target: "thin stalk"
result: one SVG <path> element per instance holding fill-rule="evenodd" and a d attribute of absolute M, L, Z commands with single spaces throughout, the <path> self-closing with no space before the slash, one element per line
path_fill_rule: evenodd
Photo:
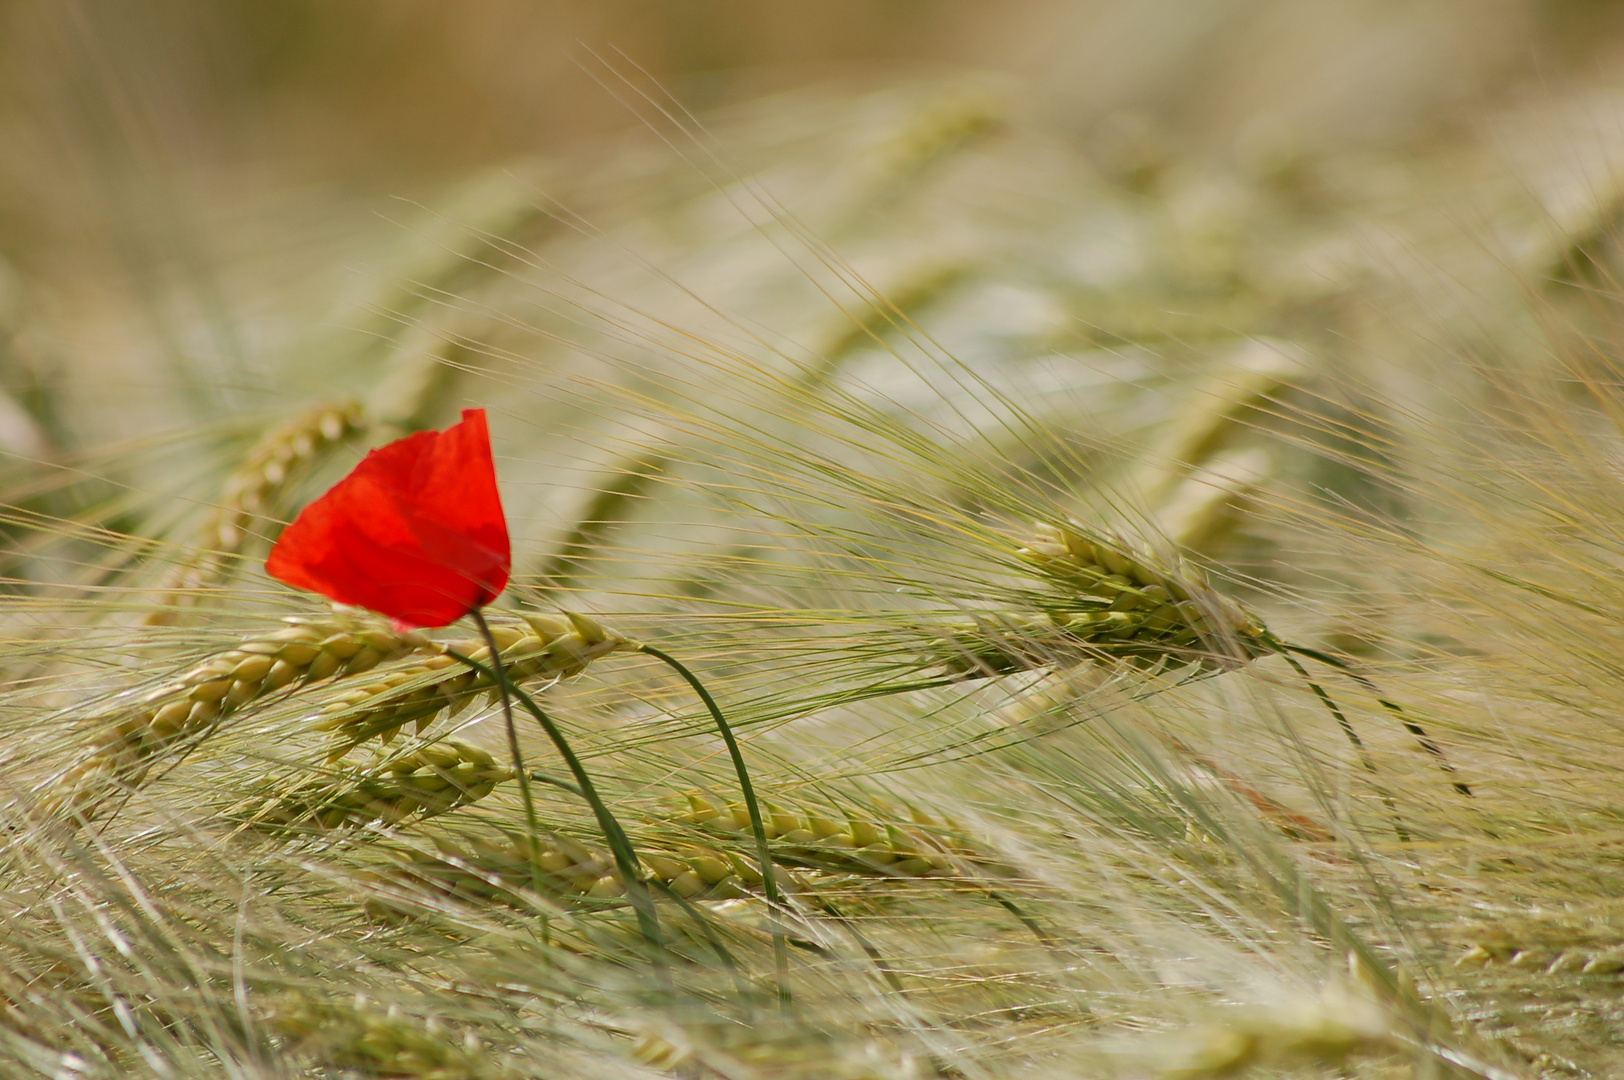
<path fill-rule="evenodd" d="M 540 832 L 529 778 L 522 756 L 508 690 L 510 683 L 500 655 L 500 649 L 481 610 L 476 607 L 470 614 L 487 645 L 499 690 L 508 746 L 517 778 L 531 842 L 526 845 L 529 856 L 532 887 L 539 895 L 542 891 L 542 871 L 536 857 L 535 842 Z M 471 666 L 478 667 L 473 660 L 451 653 L 454 657 Z"/>
<path fill-rule="evenodd" d="M 987 896 L 1016 918 L 1043 946 L 1054 947 L 1059 943 L 1036 920 L 1000 891 L 983 885 Z"/>
<path fill-rule="evenodd" d="M 693 921 L 732 979 L 737 996 L 746 1006 L 750 1013 L 754 1013 L 753 992 L 742 976 L 736 960 L 717 935 L 712 926 L 712 916 L 699 908 L 664 882 L 654 877 L 651 884 L 674 903 Z"/>
<path fill-rule="evenodd" d="M 1281 652 L 1282 656 L 1312 690 L 1336 720 L 1345 735 L 1356 751 L 1366 771 L 1375 776 L 1379 770 L 1363 742 L 1345 715 L 1325 690 L 1314 680 L 1300 663 L 1287 652 Z M 1400 842 L 1407 843 L 1412 839 L 1398 814 L 1396 805 L 1390 794 L 1380 785 L 1376 783 L 1375 788 L 1392 817 L 1395 830 Z"/>
<path fill-rule="evenodd" d="M 528 774 L 532 780 L 552 786 L 568 792 L 578 797 L 584 798 L 580 788 L 574 784 L 539 770 L 534 770 Z"/>
<path fill-rule="evenodd" d="M 573 776 L 582 796 L 589 804 L 612 853 L 644 937 L 658 951 L 662 946 L 662 939 L 651 893 L 638 872 L 638 858 L 626 833 L 602 799 L 591 779 L 559 728 L 524 690 L 478 661 L 449 649 L 446 653 L 500 685 L 534 717 L 554 744 Z"/>
<path fill-rule="evenodd" d="M 1284 652 L 1293 652 L 1317 661 L 1340 671 L 1373 695 L 1381 706 L 1398 719 L 1407 732 L 1413 736 L 1424 751 L 1433 756 L 1440 768 L 1454 779 L 1456 770 L 1442 749 L 1414 719 L 1398 704 L 1382 696 L 1376 684 L 1349 664 L 1330 654 L 1309 648 L 1276 641 L 1276 645 Z M 1469 785 L 1457 778 L 1452 780 L 1452 785 L 1458 793 L 1471 797 L 1472 791 Z"/>
<path fill-rule="evenodd" d="M 861 931 L 857 924 L 842 913 L 830 900 L 818 900 L 815 905 L 833 919 L 853 940 L 862 950 L 891 989 L 899 996 L 905 996 L 907 991 L 893 967 Z"/>
<path fill-rule="evenodd" d="M 787 911 L 776 880 L 761 810 L 741 749 L 729 723 L 704 685 L 688 668 L 666 652 L 650 645 L 638 643 L 638 650 L 666 664 L 690 685 L 708 709 L 725 744 L 740 784 L 757 850 L 766 898 L 772 908 L 779 911 Z M 773 945 L 781 998 L 787 997 L 788 958 L 786 940 L 782 929 L 775 918 L 772 924 Z"/>

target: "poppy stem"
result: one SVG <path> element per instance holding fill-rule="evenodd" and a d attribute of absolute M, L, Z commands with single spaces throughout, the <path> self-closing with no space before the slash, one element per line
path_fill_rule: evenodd
<path fill-rule="evenodd" d="M 505 696 L 509 694 L 533 716 L 554 744 L 573 776 L 582 796 L 591 807 L 609 846 L 644 938 L 658 951 L 663 945 L 651 892 L 639 872 L 639 860 L 627 834 L 602 799 L 591 779 L 561 731 L 550 717 L 540 709 L 531 696 L 507 678 L 504 670 L 500 675 L 477 660 L 448 649 L 446 653 L 499 685 Z M 476 609 L 472 614 L 489 641 L 494 644 L 482 614 Z"/>
<path fill-rule="evenodd" d="M 740 785 L 757 851 L 767 902 L 773 909 L 787 911 L 777 882 L 760 806 L 740 747 L 732 729 L 713 698 L 701 682 L 688 668 L 666 652 L 645 643 L 637 643 L 638 650 L 666 664 L 690 685 L 708 709 L 725 744 Z M 781 999 L 787 997 L 787 947 L 782 929 L 775 920 L 772 926 L 775 959 L 778 972 Z"/>
<path fill-rule="evenodd" d="M 541 869 L 536 857 L 536 842 L 540 829 L 536 814 L 529 776 L 522 756 L 508 690 L 510 683 L 500 655 L 500 649 L 481 610 L 475 607 L 471 614 L 489 649 L 492 667 L 499 690 L 508 745 L 520 791 L 531 842 L 527 846 L 529 857 L 532 887 L 539 895 L 542 891 Z M 466 658 L 456 657 L 466 663 L 473 663 Z"/>

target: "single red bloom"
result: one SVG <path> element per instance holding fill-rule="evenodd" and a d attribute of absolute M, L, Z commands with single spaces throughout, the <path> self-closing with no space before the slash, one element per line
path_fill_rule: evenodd
<path fill-rule="evenodd" d="M 283 532 L 266 562 L 267 573 L 289 584 L 386 615 L 403 628 L 444 626 L 492 601 L 507 587 L 511 565 L 510 541 L 499 495 L 484 409 L 464 410 L 461 422 L 442 432 L 421 432 L 372 451 L 348 476 L 310 505 Z"/>

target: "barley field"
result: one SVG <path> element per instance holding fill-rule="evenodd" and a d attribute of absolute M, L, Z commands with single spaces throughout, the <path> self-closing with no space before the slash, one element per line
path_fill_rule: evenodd
<path fill-rule="evenodd" d="M 280 3 L 10 1 L 0 13 L 0 335 L 0 1078 L 936 1080 L 1609 1077 L 1624 1065 L 1624 491 L 1623 7 L 1600 0 L 1294 4 L 1279 0 L 856 4 L 792 13 L 752 4 Z M 419 631 L 278 583 L 265 560 L 287 522 L 376 448 L 485 408 L 513 547 L 512 582 L 475 623 Z M 528 691 L 510 742 L 501 679 Z"/>

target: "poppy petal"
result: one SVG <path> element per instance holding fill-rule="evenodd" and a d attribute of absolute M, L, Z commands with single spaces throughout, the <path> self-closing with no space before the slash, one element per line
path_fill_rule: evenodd
<path fill-rule="evenodd" d="M 420 432 L 369 453 L 350 475 L 313 503 L 284 531 L 266 564 L 271 576 L 343 603 L 369 608 L 408 626 L 443 626 L 496 598 L 507 585 L 511 563 L 510 544 L 495 474 L 484 410 L 465 410 L 462 422 L 443 432 Z"/>

